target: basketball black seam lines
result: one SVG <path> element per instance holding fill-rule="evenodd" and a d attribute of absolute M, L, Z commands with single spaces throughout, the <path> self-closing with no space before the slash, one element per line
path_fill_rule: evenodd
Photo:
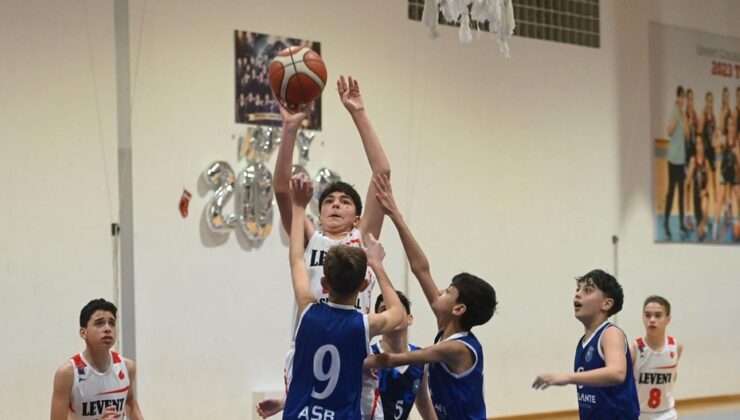
<path fill-rule="evenodd" d="M 294 75 L 299 78 L 300 74 L 297 68 L 296 63 L 293 56 L 292 48 L 289 48 L 291 62 L 293 66 L 294 70 Z M 300 79 L 298 79 L 298 85 L 304 104 L 306 101 L 306 96 L 304 91 L 302 87 L 302 84 Z M 284 99 L 287 105 L 287 98 L 284 98 Z M 286 90 L 286 97 L 287 95 L 287 88 Z M 303 62 L 303 60 L 300 61 Z"/>

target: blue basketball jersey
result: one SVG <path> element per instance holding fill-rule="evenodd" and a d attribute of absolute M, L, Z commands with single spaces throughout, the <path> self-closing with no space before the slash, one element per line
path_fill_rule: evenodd
<path fill-rule="evenodd" d="M 352 306 L 327 303 L 308 304 L 299 321 L 295 339 L 295 351 L 293 363 L 293 375 L 286 399 L 283 419 L 334 419 L 361 420 L 360 405 L 362 383 L 363 361 L 369 354 L 369 333 L 367 315 L 361 314 Z"/>
<path fill-rule="evenodd" d="M 407 420 L 415 401 L 416 395 L 421 385 L 421 381 L 424 371 L 424 365 L 407 365 L 409 366 L 386 369 L 378 369 L 378 386 L 377 390 L 380 396 L 384 419 L 392 420 Z M 379 343 L 371 346 L 372 354 L 378 354 L 382 353 Z M 419 350 L 419 346 L 409 345 L 409 351 Z"/>
<path fill-rule="evenodd" d="M 473 352 L 475 359 L 474 365 L 467 371 L 460 374 L 452 373 L 444 363 L 428 363 L 428 376 L 431 397 L 438 419 L 462 420 L 469 419 L 481 420 L 486 419 L 486 410 L 483 389 L 483 353 L 481 345 L 472 332 L 464 332 L 454 334 L 444 340 L 458 340 L 466 345 Z M 441 330 L 435 339 L 435 344 L 441 341 Z"/>
<path fill-rule="evenodd" d="M 601 387 L 577 386 L 577 395 L 580 415 L 580 419 L 621 420 L 638 419 L 640 411 L 629 347 L 625 339 L 625 353 L 627 372 L 624 382 L 616 386 Z M 577 344 L 574 367 L 576 372 L 598 369 L 606 366 L 603 353 L 600 346 L 602 334 L 609 327 L 617 327 L 607 320 L 594 333 L 584 344 L 585 336 L 581 338 Z"/>

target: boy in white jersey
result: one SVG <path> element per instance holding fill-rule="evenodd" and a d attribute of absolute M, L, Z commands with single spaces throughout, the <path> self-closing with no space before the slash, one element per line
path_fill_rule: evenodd
<path fill-rule="evenodd" d="M 117 309 L 115 305 L 103 299 L 97 299 L 89 302 L 80 312 L 80 327 L 79 334 L 86 344 L 84 352 L 76 354 L 56 371 L 51 406 L 51 420 L 84 419 L 97 419 L 101 420 L 122 419 L 139 420 L 143 419 L 136 397 L 134 387 L 136 369 L 133 361 L 122 357 L 111 349 L 115 343 L 117 334 L 116 327 L 116 317 Z"/>
<path fill-rule="evenodd" d="M 361 247 L 369 234 L 379 237 L 384 215 L 374 197 L 375 193 L 372 185 L 368 188 L 365 212 L 363 213 L 361 197 L 352 186 L 343 182 L 338 182 L 326 187 L 319 199 L 319 224 L 322 231 L 317 231 L 309 220 L 304 220 L 305 233 L 304 243 L 306 247 L 304 258 L 309 271 L 309 287 L 319 301 L 327 302 L 329 292 L 321 286 L 320 280 L 323 275 L 323 259 L 330 248 L 337 245 Z M 292 216 L 292 202 L 290 192 L 290 184 L 293 152 L 298 131 L 307 115 L 304 111 L 291 114 L 281 106 L 281 113 L 283 118 L 282 139 L 275 165 L 273 185 L 283 227 L 288 234 L 291 230 Z M 390 175 L 390 166 L 379 139 L 369 120 L 357 80 L 340 76 L 337 87 L 340 99 L 352 118 L 360 135 L 372 172 Z M 359 293 L 355 306 L 360 311 L 368 315 L 372 304 L 371 293 L 377 280 L 368 266 L 367 274 L 368 286 Z M 284 404 L 284 399 L 267 399 L 258 403 L 257 411 L 264 419 L 281 411 Z M 367 377 L 363 400 L 363 414 L 372 412 L 374 378 Z M 284 379 L 287 389 L 291 381 L 293 352 L 291 347 L 285 361 Z M 295 332 L 297 319 L 299 314 L 294 303 L 290 329 L 291 337 Z M 368 416 L 364 419 L 381 420 L 380 416 Z"/>
<path fill-rule="evenodd" d="M 640 418 L 651 420 L 670 420 L 678 418 L 672 391 L 677 375 L 677 366 L 683 350 L 683 345 L 677 343 L 673 337 L 666 335 L 666 328 L 670 322 L 671 305 L 664 297 L 653 295 L 646 299 L 643 306 L 643 320 L 645 327 L 645 336 L 637 339 L 631 345 L 631 353 L 640 404 Z"/>
<path fill-rule="evenodd" d="M 327 252 L 321 284 L 328 290 L 329 298 L 327 302 L 318 302 L 310 288 L 307 267 L 304 261 L 303 237 L 305 208 L 314 194 L 309 180 L 299 175 L 290 181 L 293 192 L 293 220 L 290 238 L 290 267 L 295 298 L 300 314 L 294 338 L 295 350 L 293 366 L 294 376 L 289 388 L 285 404 L 283 419 L 288 420 L 310 419 L 362 420 L 361 409 L 363 362 L 370 352 L 370 338 L 376 335 L 385 334 L 397 328 L 404 320 L 403 306 L 382 266 L 383 248 L 372 235 L 368 235 L 368 245 L 366 249 L 341 245 L 333 247 Z M 379 314 L 361 314 L 354 307 L 358 292 L 367 285 L 366 273 L 369 264 L 378 276 L 378 283 L 387 305 L 387 310 Z"/>

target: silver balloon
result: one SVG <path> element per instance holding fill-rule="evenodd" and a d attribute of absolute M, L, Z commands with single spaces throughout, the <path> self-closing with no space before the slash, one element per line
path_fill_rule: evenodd
<path fill-rule="evenodd" d="M 314 178 L 314 197 L 320 207 L 319 199 L 324 190 L 331 184 L 341 180 L 341 177 L 335 172 L 330 169 L 324 167 L 319 170 L 317 174 Z"/>
<path fill-rule="evenodd" d="M 214 195 L 209 201 L 206 206 L 206 220 L 209 227 L 213 232 L 220 233 L 227 233 L 231 231 L 237 223 L 238 217 L 233 214 L 224 214 L 224 207 L 234 193 L 235 183 L 235 177 L 234 172 L 229 164 L 223 161 L 216 161 L 209 165 L 204 174 L 205 179 L 208 184 L 215 189 Z"/>
<path fill-rule="evenodd" d="M 300 130 L 297 135 L 297 140 L 296 145 L 299 150 L 299 161 L 301 165 L 305 165 L 309 160 L 309 149 L 311 144 L 315 137 L 315 132 L 308 132 L 304 130 Z"/>
<path fill-rule="evenodd" d="M 260 244 L 269 234 L 272 228 L 273 216 L 273 200 L 274 194 L 272 182 L 272 175 L 267 167 L 261 163 L 251 162 L 244 170 L 239 173 L 238 179 L 237 202 L 237 211 L 239 215 L 239 225 L 249 241 L 256 245 Z"/>
<path fill-rule="evenodd" d="M 250 129 L 249 138 L 245 139 L 246 145 L 246 151 L 243 145 L 241 150 L 245 150 L 244 155 L 249 162 L 264 162 L 270 159 L 276 145 L 275 139 L 279 139 L 280 134 L 275 132 L 276 130 L 270 127 L 255 127 Z"/>

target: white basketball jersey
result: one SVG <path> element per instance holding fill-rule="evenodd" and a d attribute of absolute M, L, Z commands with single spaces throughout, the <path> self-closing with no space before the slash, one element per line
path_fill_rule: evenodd
<path fill-rule="evenodd" d="M 70 359 L 74 370 L 74 380 L 70 397 L 70 418 L 75 420 L 84 419 L 99 419 L 105 408 L 111 405 L 116 406 L 116 411 L 124 415 L 120 418 L 125 420 L 125 404 L 130 384 L 129 374 L 125 362 L 121 356 L 115 352 L 111 351 L 111 362 L 107 371 L 102 373 L 94 370 L 80 352 Z"/>
<path fill-rule="evenodd" d="M 675 418 L 675 401 L 671 390 L 676 380 L 677 368 L 679 355 L 676 340 L 668 335 L 664 348 L 659 351 L 650 348 L 644 338 L 639 338 L 634 342 L 637 352 L 634 372 L 640 404 L 641 418 L 662 419 Z"/>
<path fill-rule="evenodd" d="M 337 239 L 330 238 L 316 230 L 309 240 L 304 255 L 304 260 L 308 269 L 309 279 L 309 286 L 311 291 L 318 301 L 323 303 L 328 302 L 328 291 L 323 289 L 321 285 L 321 279 L 324 275 L 323 266 L 323 261 L 326 254 L 330 248 L 339 245 L 344 245 L 352 247 L 363 247 L 361 232 L 357 229 L 353 229 L 350 233 L 343 238 Z M 372 291 L 377 281 L 372 269 L 368 266 L 366 277 L 369 281 L 367 288 L 360 292 L 355 306 L 357 310 L 365 314 L 369 314 L 372 306 Z M 291 328 L 291 340 L 293 340 L 298 319 L 297 305 L 294 300 L 293 305 L 293 312 Z"/>

